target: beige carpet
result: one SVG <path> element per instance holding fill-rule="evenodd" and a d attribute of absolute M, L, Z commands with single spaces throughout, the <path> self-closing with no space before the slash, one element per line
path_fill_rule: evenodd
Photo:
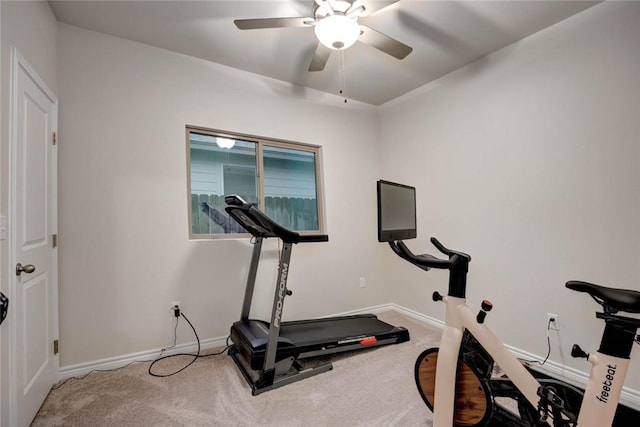
<path fill-rule="evenodd" d="M 439 340 L 439 330 L 394 312 L 385 312 L 378 317 L 386 322 L 409 329 L 411 338 L 410 342 L 333 357 L 334 370 L 253 397 L 249 387 L 231 359 L 226 353 L 219 356 L 202 358 L 177 375 L 164 378 L 151 377 L 147 372 L 149 363 L 140 363 L 112 372 L 96 372 L 81 380 L 72 379 L 50 393 L 34 420 L 32 426 L 317 426 L 431 426 L 431 413 L 421 399 L 415 387 L 413 369 L 416 357 L 426 348 L 435 346 Z M 156 365 L 156 373 L 170 372 L 189 362 L 189 358 L 177 357 Z"/>

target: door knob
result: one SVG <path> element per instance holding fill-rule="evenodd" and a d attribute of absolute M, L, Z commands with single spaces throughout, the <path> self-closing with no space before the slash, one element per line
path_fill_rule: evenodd
<path fill-rule="evenodd" d="M 20 276 L 22 272 L 29 273 L 33 273 L 36 269 L 34 265 L 30 264 L 24 265 L 24 267 L 21 263 L 17 263 L 16 268 L 16 276 Z"/>

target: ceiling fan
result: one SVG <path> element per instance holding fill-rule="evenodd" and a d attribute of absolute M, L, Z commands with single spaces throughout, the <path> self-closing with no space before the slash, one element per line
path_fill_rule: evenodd
<path fill-rule="evenodd" d="M 320 71 L 324 69 L 332 50 L 343 50 L 349 48 L 358 40 L 398 59 L 402 59 L 412 52 L 411 47 L 399 41 L 358 22 L 359 18 L 367 16 L 386 8 L 400 0 L 379 1 L 349 0 L 314 0 L 312 17 L 288 17 L 276 18 L 242 19 L 234 20 L 235 26 L 241 30 L 294 27 L 313 27 L 319 42 L 309 67 L 309 71 Z"/>

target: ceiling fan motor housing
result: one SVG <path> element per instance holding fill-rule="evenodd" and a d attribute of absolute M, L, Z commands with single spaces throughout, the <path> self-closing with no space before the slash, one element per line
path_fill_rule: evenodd
<path fill-rule="evenodd" d="M 345 15 L 354 4 L 357 0 L 335 0 L 331 1 L 327 0 L 317 0 L 314 2 L 313 15 L 316 20 L 320 20 L 326 17 L 335 13 Z M 359 6 L 355 4 L 356 8 Z"/>

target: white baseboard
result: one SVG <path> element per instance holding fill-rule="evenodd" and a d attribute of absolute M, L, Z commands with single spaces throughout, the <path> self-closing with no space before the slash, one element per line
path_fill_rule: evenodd
<path fill-rule="evenodd" d="M 133 363 L 154 361 L 162 351 L 158 349 L 148 351 L 130 354 L 64 367 L 59 370 L 59 380 L 64 380 L 73 377 L 79 377 L 95 371 L 116 369 Z M 363 314 L 367 313 L 378 314 L 388 311 L 394 311 L 411 318 L 438 328 L 444 328 L 444 322 L 440 320 L 393 303 L 380 305 L 341 313 L 326 317 Z M 588 373 L 574 369 L 553 361 L 547 361 L 544 366 L 536 367 L 540 372 L 565 381 L 578 387 L 584 388 L 588 380 Z M 622 393 L 620 403 L 640 412 L 640 391 L 624 387 Z M 163 355 L 168 355 L 180 353 L 189 353 L 194 354 L 197 350 L 197 342 L 179 345 L 164 352 Z M 219 337 L 201 341 L 201 351 L 226 346 L 226 337 Z M 516 357 L 528 360 L 537 360 L 542 362 L 544 358 L 507 345 Z"/>
<path fill-rule="evenodd" d="M 322 317 L 326 318 L 333 317 L 354 315 L 367 314 L 378 314 L 383 312 L 390 311 L 395 309 L 395 304 L 382 304 L 384 305 L 373 306 L 361 309 L 353 310 L 334 314 L 325 316 Z"/>
<path fill-rule="evenodd" d="M 443 329 L 445 325 L 443 321 L 426 315 L 396 304 L 390 304 L 392 310 L 397 312 L 406 316 L 438 328 Z"/>
<path fill-rule="evenodd" d="M 196 342 L 191 343 L 181 344 L 163 352 L 159 349 L 135 353 L 78 364 L 64 367 L 59 370 L 58 381 L 74 377 L 80 377 L 95 371 L 104 371 L 118 369 L 135 363 L 150 362 L 162 355 L 163 356 L 181 353 L 196 354 L 198 347 Z M 226 337 L 221 337 L 203 340 L 199 343 L 201 352 L 209 349 L 222 347 L 226 346 Z"/>

